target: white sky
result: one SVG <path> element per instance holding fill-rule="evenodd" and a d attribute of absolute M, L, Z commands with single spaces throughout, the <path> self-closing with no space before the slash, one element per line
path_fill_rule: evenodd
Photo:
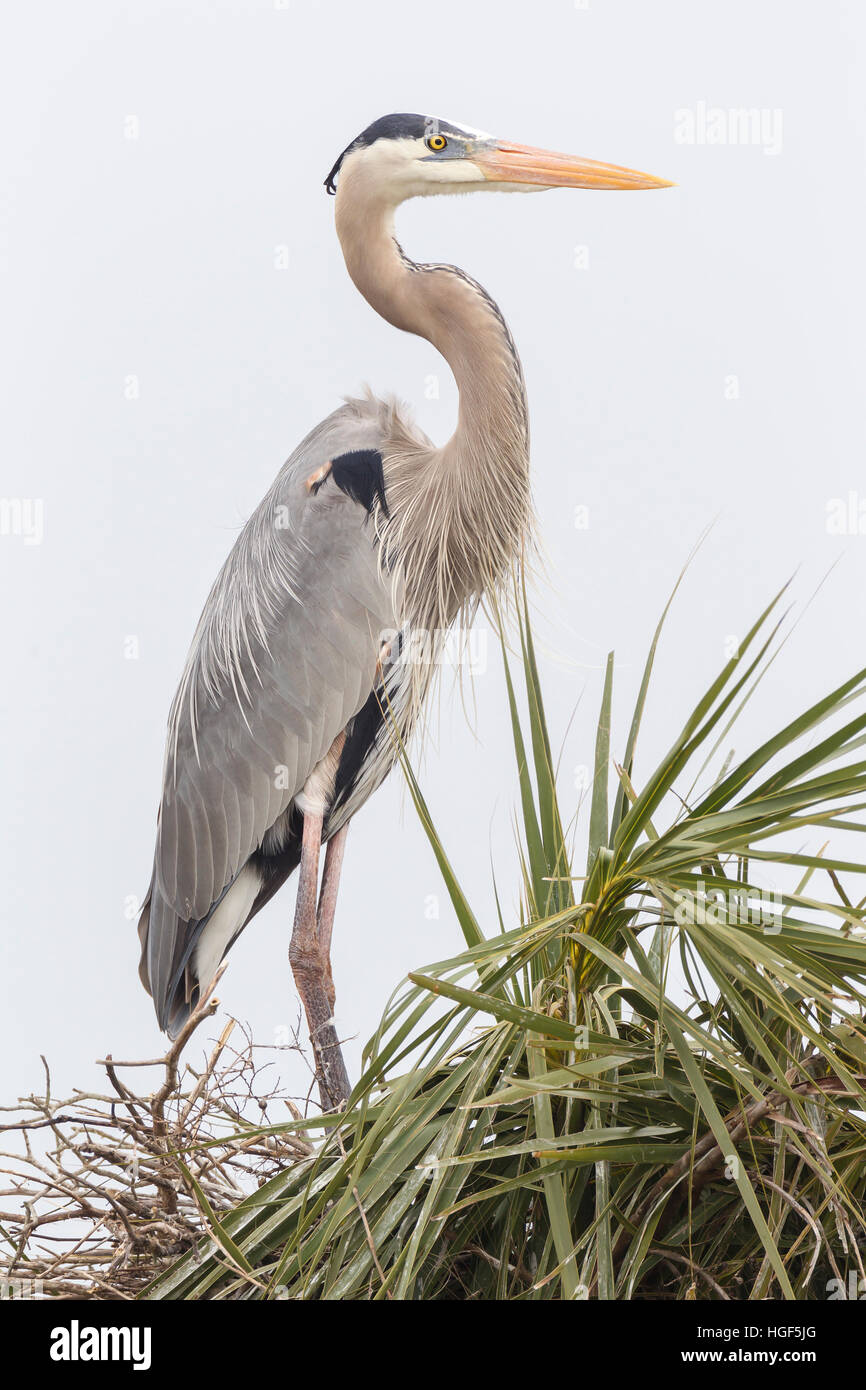
<path fill-rule="evenodd" d="M 580 700 L 563 755 L 563 807 L 576 804 L 573 768 L 590 762 L 606 651 L 617 649 L 614 751 L 620 755 L 647 645 L 674 578 L 703 528 L 716 523 L 681 591 L 662 648 L 635 779 L 648 772 L 725 658 L 725 649 L 798 566 L 793 597 L 803 603 L 835 560 L 840 561 L 744 723 L 739 752 L 862 664 L 866 535 L 827 533 L 827 503 L 866 493 L 863 447 L 864 9 L 853 2 L 693 0 L 549 0 L 543 7 L 489 0 L 462 7 L 326 0 L 45 4 L 4 11 L 0 57 L 2 293 L 0 497 L 42 502 L 42 544 L 0 534 L 5 658 L 2 700 L 0 1096 L 3 1104 L 41 1082 L 40 1051 L 51 1059 L 56 1091 L 92 1083 L 95 1057 L 150 1055 L 161 1048 L 150 1003 L 137 982 L 138 939 L 125 911 L 149 880 L 167 710 L 204 597 L 240 526 L 305 431 L 363 382 L 412 402 L 423 427 L 442 440 L 454 425 L 455 388 L 432 348 L 381 323 L 349 283 L 322 182 L 337 153 L 376 116 L 408 109 L 468 121 L 505 137 L 650 170 L 679 184 L 662 194 L 430 199 L 403 209 L 397 229 L 410 256 L 460 263 L 501 303 L 524 360 L 532 415 L 534 491 L 550 567 L 536 598 L 551 730 L 558 741 Z M 459 948 L 461 940 L 430 852 L 396 776 L 351 830 L 334 950 L 340 1028 L 364 1041 L 400 977 Z M 517 892 L 511 820 L 516 797 L 505 702 L 493 640 L 486 672 L 476 676 L 476 737 L 455 698 L 443 701 L 439 738 L 422 763 L 422 787 L 481 922 L 494 929 L 490 846 L 506 905 Z M 233 954 L 220 997 L 267 1044 L 298 1015 L 287 959 L 294 892 L 287 888 L 255 922 Z M 750 144 L 682 143 L 689 111 L 699 126 L 710 107 L 763 109 L 765 136 Z M 305 1079 L 290 1061 L 285 1076 L 295 1092 Z M 575 527 L 575 508 L 588 507 L 589 529 Z"/>

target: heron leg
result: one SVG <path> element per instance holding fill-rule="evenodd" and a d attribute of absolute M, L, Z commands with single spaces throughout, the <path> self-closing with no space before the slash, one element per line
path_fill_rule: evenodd
<path fill-rule="evenodd" d="M 339 884 L 348 828 L 346 824 L 330 838 L 327 844 L 317 914 L 317 933 L 320 950 L 326 966 L 326 990 L 332 1010 L 335 1002 L 335 996 L 330 957 L 334 921 Z"/>
<path fill-rule="evenodd" d="M 318 871 L 323 823 L 321 815 L 304 814 L 295 917 L 289 955 L 294 978 L 304 1007 L 315 1060 L 322 1110 L 336 1109 L 349 1098 L 350 1087 L 333 1019 L 334 992 L 329 955 L 329 950 L 333 921 L 333 905 L 325 915 L 325 939 L 320 939 L 317 906 Z M 329 874 L 328 858 L 334 858 L 329 843 L 323 882 L 323 907 L 335 902 L 342 848 L 338 847 L 335 876 L 333 866 Z"/>

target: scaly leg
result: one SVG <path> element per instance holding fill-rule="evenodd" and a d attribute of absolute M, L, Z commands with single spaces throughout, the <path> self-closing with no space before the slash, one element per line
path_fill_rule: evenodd
<path fill-rule="evenodd" d="M 320 940 L 317 913 L 318 869 L 322 830 L 322 815 L 304 814 L 295 917 L 289 955 L 294 978 L 305 1010 L 314 1055 L 321 1102 L 324 1111 L 336 1109 L 348 1099 L 350 1086 L 332 1016 L 334 995 L 328 951 L 333 924 L 333 906 L 328 910 L 325 943 Z M 335 900 L 342 846 L 337 846 L 336 877 L 327 862 L 332 856 L 330 843 L 326 857 L 323 891 L 324 906 Z"/>
<path fill-rule="evenodd" d="M 346 823 L 327 843 L 317 914 L 317 933 L 320 951 L 325 963 L 326 973 L 326 989 L 332 1011 L 335 1003 L 335 996 L 330 957 L 334 921 L 339 884 L 348 828 Z"/>

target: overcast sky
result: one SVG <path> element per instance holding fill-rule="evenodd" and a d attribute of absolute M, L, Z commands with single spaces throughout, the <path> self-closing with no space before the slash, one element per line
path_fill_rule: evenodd
<path fill-rule="evenodd" d="M 592 748 L 606 652 L 617 650 L 614 751 L 621 753 L 646 647 L 675 577 L 703 529 L 714 525 L 681 590 L 662 646 L 635 777 L 647 774 L 751 620 L 790 574 L 801 606 L 838 560 L 737 735 L 739 752 L 863 663 L 866 568 L 864 433 L 863 185 L 866 12 L 860 4 L 787 0 L 547 0 L 544 5 L 483 0 L 459 8 L 385 0 L 197 0 L 55 3 L 5 8 L 0 46 L 2 306 L 0 533 L 5 661 L 2 694 L 0 1104 L 41 1083 L 40 1052 L 50 1057 L 57 1091 L 93 1083 L 97 1056 L 151 1056 L 163 1046 L 137 974 L 136 906 L 149 881 L 167 711 L 205 595 L 236 534 L 301 436 L 361 384 L 405 398 L 437 441 L 454 427 L 455 387 L 433 349 L 379 321 L 347 279 L 322 181 L 340 150 L 376 116 L 405 109 L 470 123 L 504 137 L 644 169 L 678 182 L 675 190 L 627 196 L 565 190 L 541 196 L 425 199 L 400 211 L 398 233 L 411 257 L 457 262 L 489 288 L 510 323 L 525 365 L 533 434 L 533 487 L 549 566 L 535 596 L 552 737 L 564 738 L 562 803 L 570 814 Z M 351 828 L 334 949 L 338 1018 L 352 1071 L 387 997 L 406 971 L 454 953 L 462 942 L 429 849 L 395 774 Z M 494 929 L 490 853 L 507 907 L 517 900 L 512 823 L 516 789 L 496 643 L 478 634 L 475 730 L 448 688 L 420 777 L 436 822 L 483 925 Z M 220 998 L 267 1045 L 299 1014 L 287 960 L 294 891 L 289 885 L 260 916 L 232 954 Z M 296 1094 L 306 1078 L 290 1057 L 283 1074 Z"/>

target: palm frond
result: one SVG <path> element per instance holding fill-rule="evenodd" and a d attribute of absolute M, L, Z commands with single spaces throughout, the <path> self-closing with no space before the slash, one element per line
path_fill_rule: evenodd
<path fill-rule="evenodd" d="M 522 819 L 521 904 L 510 922 L 497 894 L 502 929 L 488 939 L 463 893 L 409 764 L 409 788 L 448 890 L 466 945 L 458 954 L 412 973 L 389 1002 L 344 1116 L 323 1117 L 319 1147 L 221 1217 L 210 1244 L 177 1263 L 148 1290 L 150 1298 L 434 1299 L 825 1298 L 829 1280 L 861 1270 L 866 1196 L 866 938 L 863 906 L 844 885 L 866 869 L 858 851 L 837 852 L 836 841 L 863 835 L 866 803 L 866 670 L 853 676 L 735 764 L 729 759 L 701 791 L 738 712 L 756 693 L 778 642 L 777 595 L 697 704 L 659 766 L 639 784 L 634 763 L 662 626 L 654 636 L 620 765 L 610 765 L 613 656 L 607 663 L 596 743 L 586 865 L 578 872 L 565 836 L 525 593 L 519 598 L 518 649 L 523 676 L 524 716 L 505 641 L 502 645 Z"/>

